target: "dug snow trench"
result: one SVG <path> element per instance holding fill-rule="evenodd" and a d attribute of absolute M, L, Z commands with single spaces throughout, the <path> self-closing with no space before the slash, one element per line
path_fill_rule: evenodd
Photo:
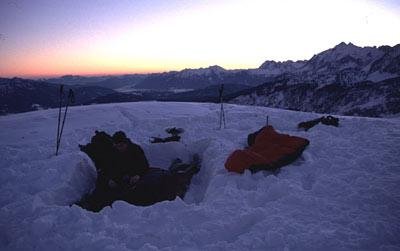
<path fill-rule="evenodd" d="M 0 117 L 0 250 L 7 250 L 188 250 L 326 250 L 391 250 L 400 248 L 400 150 L 400 118 L 378 119 L 350 117 L 340 117 L 340 127 L 317 125 L 308 132 L 298 131 L 296 126 L 299 122 L 316 118 L 319 114 L 305 113 L 258 107 L 226 105 L 227 129 L 218 130 L 219 106 L 213 104 L 146 102 L 71 107 L 68 115 L 59 156 L 54 155 L 58 110 L 46 110 Z M 87 144 L 95 130 L 103 130 L 111 134 L 121 129 L 136 143 L 142 146 L 152 166 L 166 168 L 174 158 L 178 157 L 187 162 L 195 152 L 202 158 L 202 168 L 194 178 L 184 200 L 164 201 L 148 207 L 141 207 L 118 201 L 96 214 L 71 204 L 92 189 L 96 175 L 91 159 L 79 151 L 78 144 Z M 280 132 L 307 138 L 311 142 L 298 160 L 280 170 L 277 175 L 266 172 L 236 174 L 224 170 L 224 162 L 232 150 L 245 147 L 248 133 L 256 131 L 265 124 L 267 114 L 272 125 Z M 169 127 L 180 127 L 185 130 L 179 143 L 150 144 L 149 138 L 167 136 L 164 129 Z"/>

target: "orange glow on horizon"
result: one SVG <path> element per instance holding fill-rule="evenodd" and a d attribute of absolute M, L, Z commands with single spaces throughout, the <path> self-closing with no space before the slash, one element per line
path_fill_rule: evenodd
<path fill-rule="evenodd" d="M 21 10 L 3 9 L 4 15 L 8 15 L 0 28 L 12 27 L 6 35 L 0 37 L 0 77 L 53 77 L 65 75 L 83 75 L 87 76 L 154 73 L 218 65 L 226 69 L 240 69 L 257 68 L 266 60 L 282 61 L 287 60 L 305 60 L 322 51 L 331 48 L 341 42 L 351 42 L 358 46 L 367 46 L 394 45 L 400 42 L 400 29 L 392 29 L 400 26 L 400 8 L 391 8 L 371 0 L 333 0 L 321 1 L 317 0 L 299 1 L 282 0 L 278 1 L 256 0 L 252 1 L 236 0 L 220 0 L 216 1 L 179 1 L 173 9 L 170 3 L 155 11 L 156 6 L 138 5 L 139 1 L 119 1 L 101 8 L 83 0 L 78 4 L 73 4 L 68 1 L 48 1 L 48 7 L 28 2 L 21 2 Z M 71 15 L 66 15 L 64 7 L 68 7 Z"/>
<path fill-rule="evenodd" d="M 19 72 L 17 68 L 16 70 L 6 74 L 0 74 L 0 77 L 9 78 L 17 77 L 26 78 L 48 78 L 59 77 L 67 75 L 92 76 L 105 76 L 137 74 L 143 74 L 162 73 L 172 71 L 180 71 L 186 69 L 208 68 L 211 65 L 200 65 L 188 66 L 186 65 L 179 68 L 154 67 L 152 68 L 133 68 L 129 67 L 114 69 L 105 67 L 101 68 L 93 68 L 90 70 L 78 69 L 80 68 L 74 69 L 70 68 L 67 70 L 51 69 L 53 68 L 42 65 L 40 67 L 32 68 L 28 71 L 21 68 Z M 238 67 L 228 68 L 220 66 L 228 70 L 241 69 L 249 69 L 246 67 Z"/>

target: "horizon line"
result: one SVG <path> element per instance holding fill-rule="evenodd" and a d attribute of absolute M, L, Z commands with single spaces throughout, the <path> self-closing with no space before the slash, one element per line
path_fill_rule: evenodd
<path fill-rule="evenodd" d="M 291 59 L 283 60 L 264 60 L 258 67 L 252 68 L 236 68 L 224 67 L 217 64 L 212 64 L 207 66 L 195 67 L 194 68 L 188 67 L 177 69 L 171 69 L 148 71 L 131 71 L 111 72 L 77 73 L 79 72 L 71 73 L 64 73 L 46 74 L 30 75 L 32 74 L 12 75 L 4 75 L 0 74 L 0 78 L 23 78 L 36 80 L 52 78 L 58 78 L 66 76 L 89 77 L 111 77 L 129 75 L 140 75 L 159 74 L 171 72 L 179 72 L 185 70 L 189 70 L 206 69 L 211 67 L 216 66 L 220 67 L 227 71 L 240 70 L 246 70 L 259 69 L 263 63 L 267 62 L 267 61 L 279 63 L 289 62 L 308 61 L 313 57 L 323 52 L 334 48 L 339 45 L 344 44 L 348 46 L 352 45 L 361 48 L 378 48 L 386 46 L 393 47 L 400 45 L 400 43 L 397 43 L 392 46 L 387 44 L 381 45 L 374 45 L 360 46 L 356 45 L 352 42 L 347 42 L 342 41 L 334 46 L 319 52 L 313 55 L 307 59 L 299 59 L 295 60 Z"/>

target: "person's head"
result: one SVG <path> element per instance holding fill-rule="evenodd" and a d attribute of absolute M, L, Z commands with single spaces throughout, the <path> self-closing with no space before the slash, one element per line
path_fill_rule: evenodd
<path fill-rule="evenodd" d="M 127 139 L 126 134 L 122 131 L 118 131 L 114 133 L 112 137 L 113 141 L 116 142 L 122 141 L 126 139 Z"/>
<path fill-rule="evenodd" d="M 125 151 L 127 148 L 129 143 L 129 139 L 127 138 L 125 133 L 121 131 L 119 131 L 115 133 L 114 134 L 112 138 L 113 138 L 114 145 L 118 151 Z"/>

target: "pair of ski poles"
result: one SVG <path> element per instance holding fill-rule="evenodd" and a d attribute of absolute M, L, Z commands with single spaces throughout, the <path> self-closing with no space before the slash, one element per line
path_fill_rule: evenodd
<path fill-rule="evenodd" d="M 62 85 L 60 86 L 59 101 L 59 105 L 58 122 L 57 131 L 56 150 L 56 157 L 58 154 L 59 148 L 60 146 L 61 138 L 64 127 L 65 122 L 68 109 L 70 103 L 74 103 L 75 99 L 74 97 L 74 93 L 72 89 L 69 90 L 67 99 L 66 106 L 64 112 L 62 123 L 61 122 L 61 113 L 64 94 L 63 88 L 65 87 Z M 61 123 L 61 128 L 60 126 Z"/>

